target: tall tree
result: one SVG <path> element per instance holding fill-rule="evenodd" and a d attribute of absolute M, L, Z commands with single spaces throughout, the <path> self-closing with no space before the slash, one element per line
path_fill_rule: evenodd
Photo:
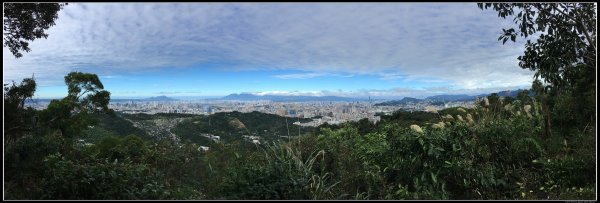
<path fill-rule="evenodd" d="M 25 78 L 18 86 L 14 81 L 12 85 L 4 84 L 4 130 L 5 140 L 10 143 L 26 133 L 31 131 L 32 126 L 34 122 L 33 120 L 35 111 L 30 107 L 25 107 L 25 101 L 33 96 L 36 89 L 36 83 L 34 77 L 30 78 Z"/>
<path fill-rule="evenodd" d="M 48 108 L 41 112 L 40 120 L 44 121 L 50 130 L 58 129 L 63 136 L 70 137 L 76 134 L 90 125 L 95 124 L 94 120 L 90 118 L 90 114 L 97 113 L 114 113 L 108 107 L 110 99 L 110 93 L 104 89 L 103 85 L 96 74 L 76 72 L 70 72 L 65 78 L 65 82 L 68 87 L 68 95 L 64 98 L 60 100 L 52 100 L 48 106 Z"/>
<path fill-rule="evenodd" d="M 539 93 L 547 94 L 544 101 L 540 101 L 546 108 L 545 122 L 549 128 L 550 113 L 554 107 L 554 100 L 568 97 L 577 98 L 578 104 L 565 107 L 577 112 L 575 123 L 589 123 L 595 120 L 594 110 L 596 105 L 595 99 L 596 65 L 596 54 L 597 50 L 596 43 L 596 3 L 478 3 L 478 8 L 485 9 L 491 8 L 498 12 L 498 16 L 504 18 L 511 16 L 518 28 L 506 28 L 498 39 L 504 43 L 509 40 L 516 41 L 517 36 L 528 38 L 535 34 L 539 34 L 535 42 L 528 39 L 525 45 L 524 55 L 518 57 L 520 68 L 535 71 L 535 79 L 543 79 L 544 84 L 540 81 L 533 84 Z"/>
<path fill-rule="evenodd" d="M 108 106 L 110 99 L 110 92 L 104 90 L 103 85 L 96 74 L 76 72 L 71 72 L 65 78 L 65 82 L 68 87 L 68 96 L 60 100 L 52 100 L 46 109 L 38 112 L 32 108 L 25 105 L 25 100 L 33 96 L 36 89 L 36 83 L 34 78 L 25 78 L 21 84 L 4 85 L 4 125 L 5 139 L 10 143 L 25 135 L 37 132 L 44 134 L 59 130 L 63 136 L 69 137 L 94 124 L 95 120 L 90 118 L 90 114 L 103 113 L 114 115 L 114 113 Z"/>
<path fill-rule="evenodd" d="M 29 52 L 30 50 L 28 41 L 32 41 L 38 38 L 47 38 L 48 34 L 44 31 L 51 26 L 55 25 L 55 21 L 58 17 L 58 11 L 62 9 L 65 4 L 55 3 L 3 3 L 4 7 L 4 25 L 3 29 L 4 33 L 4 47 L 8 46 L 13 55 L 17 58 L 22 57 L 22 51 Z"/>
<path fill-rule="evenodd" d="M 492 8 L 497 11 L 500 17 L 505 18 L 508 16 L 516 15 L 513 20 L 518 25 L 518 29 L 513 28 L 503 29 L 503 33 L 498 39 L 504 43 L 509 39 L 515 42 L 517 35 L 527 38 L 535 33 L 541 32 L 536 42 L 527 41 L 524 55 L 519 57 L 520 62 L 519 64 L 522 68 L 536 71 L 535 76 L 541 77 L 548 83 L 558 88 L 566 81 L 565 72 L 580 64 L 586 64 L 591 68 L 595 68 L 596 42 L 596 4 L 590 3 L 478 3 L 479 8 L 484 9 Z"/>

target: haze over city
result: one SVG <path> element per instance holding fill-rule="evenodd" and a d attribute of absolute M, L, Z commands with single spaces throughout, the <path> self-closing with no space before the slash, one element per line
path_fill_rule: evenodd
<path fill-rule="evenodd" d="M 55 25 L 46 30 L 49 38 L 30 42 L 31 51 L 21 58 L 15 58 L 4 46 L 3 55 L 3 83 L 17 82 L 34 74 L 39 86 L 34 98 L 59 98 L 67 95 L 63 77 L 71 71 L 92 72 L 98 74 L 105 88 L 111 92 L 111 98 L 138 98 L 162 95 L 176 98 L 195 97 L 219 97 L 234 93 L 252 93 L 257 94 L 363 97 L 398 99 L 404 97 L 422 98 L 441 94 L 467 94 L 471 95 L 531 87 L 533 72 L 519 68 L 517 58 L 524 51 L 523 39 L 504 44 L 497 42 L 502 27 L 509 27 L 513 20 L 499 18 L 495 11 L 478 9 L 474 3 L 441 4 L 403 3 L 373 4 L 349 3 L 279 3 L 259 4 L 237 3 L 186 3 L 182 4 L 146 3 L 113 4 L 109 3 L 72 3 L 61 11 Z"/>

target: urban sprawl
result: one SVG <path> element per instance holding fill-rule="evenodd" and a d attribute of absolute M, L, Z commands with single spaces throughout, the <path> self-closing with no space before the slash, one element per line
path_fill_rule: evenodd
<path fill-rule="evenodd" d="M 337 124 L 349 121 L 357 121 L 366 118 L 372 122 L 378 122 L 381 114 L 388 115 L 397 110 L 402 109 L 410 111 L 424 111 L 426 106 L 432 106 L 439 110 L 452 107 L 465 107 L 469 108 L 473 106 L 473 101 L 461 101 L 447 102 L 442 105 L 433 105 L 427 102 L 410 103 L 396 106 L 376 106 L 371 102 L 358 101 L 354 102 L 283 102 L 261 101 L 243 101 L 221 100 L 188 100 L 166 101 L 141 101 L 129 100 L 125 101 L 111 102 L 109 107 L 115 111 L 130 114 L 143 113 L 147 114 L 166 113 L 194 114 L 199 115 L 209 115 L 221 112 L 231 112 L 236 111 L 244 113 L 256 111 L 259 112 L 295 118 L 312 118 L 312 122 L 304 123 L 295 122 L 296 125 L 309 126 L 317 126 L 326 123 L 333 124 Z M 37 102 L 28 104 L 36 109 L 45 109 L 49 102 Z"/>

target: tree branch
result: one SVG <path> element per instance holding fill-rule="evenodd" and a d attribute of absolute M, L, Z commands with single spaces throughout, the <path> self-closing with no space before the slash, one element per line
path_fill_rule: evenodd
<path fill-rule="evenodd" d="M 89 92 L 89 90 L 85 90 L 84 92 L 76 97 L 77 102 L 78 101 L 80 97 L 84 95 L 85 93 Z"/>
<path fill-rule="evenodd" d="M 570 16 L 563 11 L 559 9 L 556 5 L 553 6 L 554 10 L 555 10 L 562 14 L 568 18 L 572 19 L 572 20 L 576 21 L 576 19 L 574 17 Z"/>
<path fill-rule="evenodd" d="M 5 130 L 5 132 L 3 133 L 7 134 L 11 133 L 13 131 L 22 131 L 31 132 L 32 130 L 32 129 L 21 127 L 23 126 L 16 126 L 14 127 L 13 127 L 9 129 Z"/>
<path fill-rule="evenodd" d="M 595 45 L 591 39 L 591 38 L 585 25 L 582 21 L 576 21 L 577 25 L 579 25 L 579 26 L 581 30 L 584 34 L 589 44 L 594 50 L 594 54 L 598 53 Z M 579 13 L 574 10 L 574 11 L 576 15 Z"/>
<path fill-rule="evenodd" d="M 553 9 L 574 21 L 576 26 L 583 32 L 590 46 L 592 46 L 593 49 L 594 47 L 594 52 L 597 53 L 597 49 L 595 45 L 592 41 L 590 36 L 584 24 L 579 20 L 577 20 L 577 18 L 570 16 L 563 11 L 559 9 L 556 5 L 554 5 Z M 578 13 L 576 8 L 573 8 L 573 12 L 577 15 Z M 554 18 L 558 20 L 560 20 L 555 16 L 553 15 Z"/>

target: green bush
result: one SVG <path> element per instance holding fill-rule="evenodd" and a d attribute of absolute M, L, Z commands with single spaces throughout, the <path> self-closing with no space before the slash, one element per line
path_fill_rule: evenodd
<path fill-rule="evenodd" d="M 282 145 L 275 142 L 273 145 L 268 145 L 263 153 L 265 159 L 261 162 L 248 162 L 229 170 L 220 186 L 222 197 L 226 199 L 295 199 L 299 200 L 306 199 L 320 199 L 329 198 L 331 188 L 336 184 L 330 184 L 327 173 L 318 173 L 313 170 L 313 165 L 318 164 L 317 160 L 322 159 L 322 151 L 317 153 L 311 153 L 308 159 L 302 159 L 302 155 L 300 151 Z"/>
<path fill-rule="evenodd" d="M 144 164 L 134 164 L 127 160 L 105 160 L 96 162 L 86 163 L 75 162 L 67 159 L 60 154 L 54 154 L 47 157 L 44 162 L 45 170 L 45 174 L 41 181 L 40 199 L 143 199 L 155 199 L 168 197 L 168 191 L 165 190 L 164 186 L 154 181 L 156 175 Z"/>

